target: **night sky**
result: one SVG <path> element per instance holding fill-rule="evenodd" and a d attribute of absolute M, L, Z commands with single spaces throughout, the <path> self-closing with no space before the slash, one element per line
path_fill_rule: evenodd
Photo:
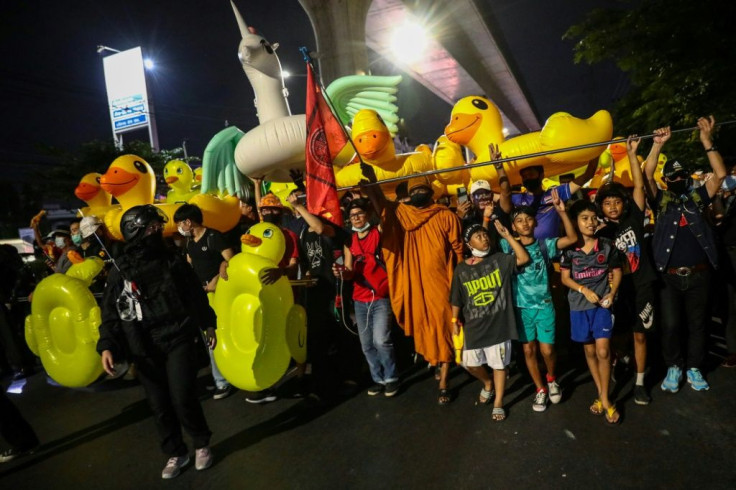
<path fill-rule="evenodd" d="M 96 53 L 97 44 L 124 50 L 139 46 L 157 63 L 150 82 L 162 148 L 179 147 L 186 137 L 189 154 L 200 156 L 211 137 L 225 126 L 225 120 L 245 131 L 257 124 L 252 91 L 236 56 L 240 35 L 228 0 L 161 2 L 138 0 L 76 0 L 5 2 L 0 20 L 0 80 L 2 120 L 0 134 L 0 163 L 6 173 L 17 174 L 25 162 L 44 161 L 39 145 L 44 144 L 73 150 L 86 141 L 111 138 L 101 54 Z M 573 65 L 572 42 L 560 40 L 563 33 L 595 5 L 618 3 L 586 0 L 478 0 L 478 7 L 484 12 L 541 121 L 560 109 L 585 118 L 601 108 L 610 109 L 626 88 L 626 78 L 610 65 L 595 66 Z M 296 0 L 236 1 L 247 22 L 280 46 L 278 51 L 284 68 L 294 73 L 305 73 L 298 46 L 316 47 L 308 17 Z M 412 143 L 433 142 L 448 122 L 451 107 L 414 82 L 405 79 L 399 94 L 400 116 L 405 118 Z M 292 113 L 304 113 L 305 77 L 292 77 L 286 81 Z M 386 62 L 376 66 L 386 74 L 400 73 Z M 136 137 L 147 140 L 146 132 L 137 132 Z"/>

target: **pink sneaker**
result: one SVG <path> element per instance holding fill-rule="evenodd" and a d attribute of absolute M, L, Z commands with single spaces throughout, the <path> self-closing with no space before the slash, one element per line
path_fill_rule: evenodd
<path fill-rule="evenodd" d="M 189 462 L 189 455 L 177 457 L 172 457 L 168 460 L 166 465 L 162 472 L 162 479 L 169 479 L 174 478 L 179 475 L 182 467 L 186 466 Z"/>
<path fill-rule="evenodd" d="M 203 447 L 205 448 L 196 449 L 195 454 L 195 466 L 196 470 L 204 470 L 208 468 L 212 465 L 213 460 L 213 456 L 211 451 L 209 447 Z"/>

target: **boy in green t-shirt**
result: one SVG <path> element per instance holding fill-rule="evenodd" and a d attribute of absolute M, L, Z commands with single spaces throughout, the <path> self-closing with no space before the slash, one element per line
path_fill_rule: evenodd
<path fill-rule="evenodd" d="M 555 372 L 556 356 L 554 347 L 555 337 L 555 313 L 548 278 L 548 270 L 551 263 L 550 259 L 558 254 L 558 250 L 565 248 L 575 243 L 577 239 L 574 227 L 566 213 L 565 206 L 555 189 L 552 189 L 552 203 L 565 228 L 566 237 L 535 240 L 534 233 L 537 224 L 533 208 L 526 206 L 516 207 L 511 214 L 512 228 L 519 237 L 518 242 L 523 245 L 530 257 L 531 261 L 514 276 L 512 285 L 518 335 L 524 351 L 526 366 L 535 385 L 536 391 L 532 406 L 534 411 L 541 412 L 546 410 L 548 398 L 554 405 L 561 400 L 561 390 L 556 380 Z M 547 383 L 543 382 L 537 359 L 537 352 L 541 352 L 547 371 L 546 377 Z M 511 243 L 502 239 L 499 244 L 505 253 L 512 253 Z"/>

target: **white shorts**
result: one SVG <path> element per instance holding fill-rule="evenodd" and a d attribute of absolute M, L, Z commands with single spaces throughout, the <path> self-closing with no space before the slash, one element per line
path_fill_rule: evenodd
<path fill-rule="evenodd" d="M 506 341 L 486 348 L 463 350 L 462 356 L 463 366 L 468 367 L 477 367 L 487 365 L 495 370 L 500 370 L 504 369 L 509 365 L 511 357 L 511 340 Z"/>

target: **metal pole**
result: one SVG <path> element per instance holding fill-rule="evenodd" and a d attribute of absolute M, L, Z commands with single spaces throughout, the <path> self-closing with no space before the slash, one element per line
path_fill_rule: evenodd
<path fill-rule="evenodd" d="M 448 169 L 437 169 L 405 176 L 386 179 L 375 182 L 371 182 L 360 184 L 363 186 L 379 185 L 406 180 L 417 177 L 426 176 L 442 173 L 463 170 L 495 164 L 521 160 L 582 149 L 604 146 L 614 143 L 625 141 L 621 139 L 613 139 L 607 141 L 592 143 L 569 147 L 522 155 L 483 162 L 478 162 Z M 696 130 L 697 126 L 693 127 L 671 130 L 671 134 Z M 714 126 L 723 126 L 736 123 L 736 120 L 726 121 L 727 122 L 718 123 Z M 638 137 L 643 140 L 655 138 L 656 134 L 649 134 Z M 342 187 L 337 189 L 339 192 L 359 187 L 355 186 Z"/>

